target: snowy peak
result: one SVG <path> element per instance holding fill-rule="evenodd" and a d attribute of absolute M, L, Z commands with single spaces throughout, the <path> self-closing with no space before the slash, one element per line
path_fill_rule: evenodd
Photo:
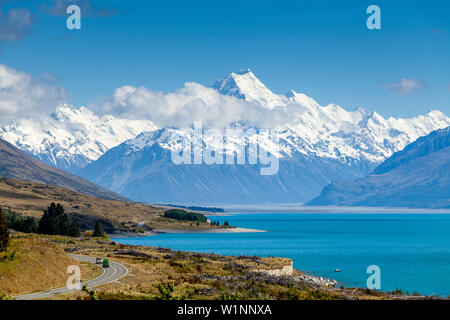
<path fill-rule="evenodd" d="M 289 90 L 284 96 L 288 99 L 288 103 L 298 104 L 311 108 L 315 108 L 319 107 L 319 104 L 313 99 L 302 93 L 298 93 L 293 90 Z"/>
<path fill-rule="evenodd" d="M 24 119 L 0 127 L 0 137 L 18 147 L 32 154 L 40 160 L 57 167 L 69 170 L 73 167 L 82 167 L 95 160 L 111 148 L 126 140 L 134 137 L 144 131 L 151 131 L 157 129 L 153 122 L 148 120 L 129 120 L 107 116 L 99 117 L 85 107 L 77 108 L 64 104 L 57 107 L 54 113 L 41 119 L 31 120 Z"/>
<path fill-rule="evenodd" d="M 272 109 L 276 107 L 283 107 L 290 104 L 299 104 L 305 107 L 314 109 L 319 107 L 319 104 L 313 99 L 304 94 L 295 92 L 294 90 L 290 90 L 284 95 L 275 94 L 269 89 L 254 75 L 250 69 L 249 69 L 231 73 L 226 77 L 215 82 L 212 87 L 220 92 L 221 94 L 233 96 L 251 102 L 255 102 L 268 109 Z"/>
<path fill-rule="evenodd" d="M 250 102 L 257 102 L 264 107 L 271 109 L 277 106 L 281 106 L 285 104 L 283 97 L 276 95 L 270 90 L 252 73 L 250 69 L 234 72 L 226 77 L 215 82 L 212 87 L 220 92 L 221 94 L 233 96 L 243 99 Z"/>
<path fill-rule="evenodd" d="M 291 90 L 284 95 L 274 93 L 263 84 L 249 69 L 231 73 L 211 86 L 221 94 L 231 96 L 248 101 L 239 104 L 235 125 L 241 126 L 245 130 L 249 125 L 244 121 L 240 121 L 240 115 L 245 120 L 257 113 L 261 115 L 261 127 L 267 123 L 267 128 L 276 128 L 280 133 L 280 152 L 285 157 L 294 157 L 299 154 L 348 162 L 366 160 L 373 164 L 378 164 L 416 139 L 433 131 L 450 126 L 450 118 L 441 112 L 433 110 L 424 115 L 409 119 L 393 118 L 385 119 L 379 114 L 360 108 L 353 111 L 348 111 L 335 104 L 321 106 L 313 99 L 304 94 Z M 192 135 L 191 129 L 183 130 L 179 128 L 159 127 L 153 122 L 156 118 L 134 120 L 108 115 L 101 116 L 83 107 L 77 108 L 70 105 L 62 105 L 57 107 L 53 114 L 37 119 L 23 119 L 0 126 L 0 137 L 45 162 L 57 167 L 66 169 L 81 168 L 96 160 L 110 149 L 130 139 L 126 145 L 128 150 L 137 151 L 157 143 L 162 148 L 172 150 L 179 144 L 178 137 Z M 213 100 L 209 94 L 213 93 L 213 99 L 219 95 L 199 84 L 194 84 L 197 96 L 208 106 Z M 183 96 L 178 103 L 182 104 L 186 101 Z M 225 100 L 236 100 L 227 96 Z"/>

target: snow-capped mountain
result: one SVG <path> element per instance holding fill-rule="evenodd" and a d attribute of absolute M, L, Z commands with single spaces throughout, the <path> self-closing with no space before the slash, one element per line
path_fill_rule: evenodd
<path fill-rule="evenodd" d="M 339 160 L 295 153 L 288 157 L 275 153 L 279 157 L 278 172 L 273 175 L 261 175 L 261 168 L 270 167 L 261 163 L 250 164 L 248 159 L 242 164 L 237 164 L 237 160 L 230 164 L 194 164 L 175 164 L 172 160 L 172 151 L 179 149 L 182 140 L 187 141 L 192 137 L 192 129 L 172 129 L 166 128 L 151 132 L 146 132 L 111 149 L 97 160 L 79 171 L 82 176 L 134 200 L 143 202 L 220 204 L 227 203 L 300 202 L 310 199 L 319 193 L 322 188 L 329 181 L 335 181 L 349 177 L 356 178 L 373 167 L 365 161 L 342 164 Z M 252 133 L 244 135 L 240 139 L 227 141 L 225 153 L 239 150 L 239 146 L 260 135 Z M 205 129 L 205 136 L 201 144 L 204 149 L 219 150 L 217 140 L 208 135 Z M 264 138 L 260 145 L 272 151 L 274 146 Z"/>
<path fill-rule="evenodd" d="M 200 144 L 203 150 L 213 150 L 218 153 L 239 155 L 244 149 L 238 147 L 258 139 L 260 145 L 279 159 L 279 171 L 273 176 L 260 175 L 261 164 L 251 165 L 247 163 L 243 165 L 218 164 L 176 165 L 171 160 L 171 151 L 181 149 L 184 141 L 191 141 L 194 133 L 193 128 L 176 129 L 166 128 L 144 133 L 113 148 L 79 173 L 97 183 L 136 200 L 153 202 L 216 203 L 299 202 L 308 200 L 319 194 L 323 187 L 333 181 L 359 178 L 368 174 L 382 161 L 411 142 L 435 129 L 450 126 L 450 119 L 438 111 L 432 111 L 425 115 L 409 119 L 385 119 L 376 113 L 360 109 L 350 112 L 336 105 L 320 106 L 317 102 L 305 95 L 290 91 L 285 95 L 274 94 L 257 79 L 250 70 L 234 73 L 212 85 L 222 93 L 250 102 L 258 103 L 262 109 L 270 109 L 273 114 L 288 114 L 290 118 L 285 124 L 279 124 L 274 128 L 278 130 L 278 146 L 274 144 L 270 137 L 246 129 L 258 129 L 241 122 L 234 124 L 233 129 L 243 129 L 243 136 L 219 140 L 206 128 L 202 131 L 203 137 Z M 194 142 L 192 148 L 197 148 Z"/>
<path fill-rule="evenodd" d="M 103 186 L 136 200 L 158 202 L 201 202 L 205 203 L 244 202 L 302 202 L 317 196 L 323 187 L 334 181 L 348 178 L 352 179 L 365 176 L 384 160 L 421 136 L 450 125 L 450 119 L 440 111 L 431 111 L 424 115 L 408 119 L 384 118 L 379 114 L 359 108 L 350 112 L 336 105 L 321 106 L 313 99 L 304 94 L 291 90 L 285 95 L 275 94 L 269 89 L 249 70 L 233 73 L 215 82 L 210 88 L 191 84 L 189 89 L 195 89 L 195 104 L 183 103 L 184 91 L 179 95 L 169 95 L 167 100 L 162 99 L 160 94 L 153 95 L 143 90 L 129 90 L 130 95 L 120 100 L 120 108 L 126 106 L 124 101 L 145 101 L 146 96 L 155 96 L 162 101 L 175 102 L 201 115 L 203 111 L 212 111 L 208 104 L 224 101 L 234 108 L 249 108 L 250 113 L 241 113 L 249 118 L 232 123 L 231 127 L 244 130 L 244 135 L 227 139 L 225 147 L 205 128 L 202 144 L 204 148 L 226 153 L 239 152 L 239 146 L 244 145 L 256 137 L 267 151 L 273 152 L 279 160 L 279 171 L 275 176 L 260 176 L 261 166 L 249 164 L 241 165 L 175 165 L 171 159 L 171 151 L 180 148 L 181 142 L 189 139 L 193 133 L 192 128 L 158 128 L 154 123 L 159 119 L 131 120 L 110 116 L 99 117 L 84 107 L 79 109 L 68 106 L 60 106 L 54 114 L 39 121 L 24 120 L 0 127 L 0 137 L 53 165 L 71 170 Z M 245 130 L 252 129 L 258 130 L 265 127 L 277 130 L 279 143 L 276 151 L 273 143 L 266 137 Z M 263 123 L 258 127 L 249 117 L 263 114 Z M 201 106 L 200 111 L 194 110 L 195 106 Z M 148 108 L 154 107 L 149 103 Z"/>
<path fill-rule="evenodd" d="M 313 205 L 347 205 L 370 206 L 450 208 L 450 127 L 434 131 L 425 137 L 421 137 L 400 151 L 394 154 L 379 166 L 368 176 L 362 179 L 337 181 L 325 187 L 320 195 L 309 203 Z"/>
<path fill-rule="evenodd" d="M 273 108 L 277 106 L 285 105 L 288 101 L 287 97 L 278 95 L 275 94 L 271 91 L 249 70 L 240 71 L 236 73 L 232 73 L 226 77 L 215 82 L 212 87 L 217 90 L 222 94 L 233 96 L 249 101 L 256 101 L 266 108 Z"/>
<path fill-rule="evenodd" d="M 295 152 L 314 155 L 325 158 L 337 159 L 344 162 L 350 159 L 358 160 L 365 159 L 373 163 L 379 163 L 395 152 L 402 149 L 411 142 L 437 129 L 447 127 L 450 123 L 450 119 L 439 111 L 431 111 L 424 115 L 409 119 L 384 118 L 376 112 L 367 111 L 361 108 L 349 112 L 335 104 L 321 106 L 313 99 L 305 95 L 291 90 L 285 95 L 275 94 L 259 81 L 249 69 L 236 73 L 232 73 L 223 79 L 216 81 L 213 87 L 223 94 L 235 96 L 250 102 L 257 102 L 266 108 L 275 109 L 281 113 L 287 113 L 290 119 L 285 125 L 278 126 L 281 133 L 282 149 L 287 156 Z"/>
<path fill-rule="evenodd" d="M 226 77 L 215 82 L 215 83 L 211 86 L 222 94 L 237 97 L 249 102 L 254 101 L 258 102 L 262 106 L 266 108 L 272 109 L 278 106 L 284 106 L 288 104 L 296 103 L 311 107 L 319 104 L 311 98 L 303 94 L 296 93 L 294 90 L 289 90 L 286 95 L 281 95 L 275 94 L 262 83 L 253 73 L 249 68 L 235 73 L 233 72 Z"/>
<path fill-rule="evenodd" d="M 134 137 L 143 131 L 153 130 L 157 129 L 151 121 L 143 120 L 129 120 L 108 116 L 99 117 L 85 107 L 78 108 L 68 105 L 60 105 L 54 113 L 41 119 L 26 119 L 16 122 L 12 122 L 0 127 L 0 137 L 34 156 L 42 161 L 59 168 L 74 172 L 78 169 L 95 160 L 111 148 L 130 138 Z"/>

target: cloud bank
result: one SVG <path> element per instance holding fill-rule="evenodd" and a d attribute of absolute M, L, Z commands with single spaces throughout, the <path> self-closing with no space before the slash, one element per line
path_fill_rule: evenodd
<path fill-rule="evenodd" d="M 174 92 L 165 94 L 161 92 L 152 91 L 144 87 L 124 86 L 116 89 L 111 98 L 104 104 L 100 106 L 89 106 L 97 112 L 104 115 L 109 114 L 120 117 L 132 119 L 151 119 L 158 127 L 189 127 L 196 121 L 202 120 L 205 126 L 222 128 L 238 121 L 251 125 L 267 128 L 289 122 L 292 117 L 291 108 L 294 106 L 278 107 L 271 110 L 262 107 L 257 102 L 249 102 L 230 96 L 222 95 L 214 89 L 195 83 L 187 82 L 184 87 Z"/>
<path fill-rule="evenodd" d="M 382 86 L 391 92 L 392 92 L 396 94 L 403 95 L 409 94 L 420 91 L 426 87 L 424 83 L 422 81 L 415 79 L 402 78 L 400 82 L 395 82 L 387 84 L 385 84 Z"/>
<path fill-rule="evenodd" d="M 34 117 L 46 115 L 54 111 L 56 106 L 66 100 L 67 95 L 63 87 L 56 84 L 50 83 L 34 78 L 28 74 L 0 64 L 0 120 L 1 122 L 29 117 Z"/>

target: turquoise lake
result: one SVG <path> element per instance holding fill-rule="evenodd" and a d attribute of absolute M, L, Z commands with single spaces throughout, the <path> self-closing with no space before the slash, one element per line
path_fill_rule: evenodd
<path fill-rule="evenodd" d="M 210 218 L 222 222 L 227 221 L 234 226 L 268 231 L 263 233 L 204 233 L 162 234 L 155 236 L 132 238 L 114 238 L 117 243 L 166 247 L 178 250 L 195 251 L 231 255 L 279 256 L 293 259 L 295 268 L 316 275 L 335 279 L 347 286 L 358 286 L 365 287 L 368 276 L 366 272 L 368 265 L 378 265 L 381 270 L 381 290 L 385 291 L 400 288 L 411 293 L 415 290 L 423 294 L 450 295 L 450 214 L 320 214 L 271 213 L 253 214 L 237 214 Z M 338 268 L 342 272 L 334 272 Z"/>

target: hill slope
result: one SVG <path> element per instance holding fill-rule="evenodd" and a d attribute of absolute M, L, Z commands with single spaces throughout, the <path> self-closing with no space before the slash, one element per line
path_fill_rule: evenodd
<path fill-rule="evenodd" d="M 150 225 L 153 220 L 160 217 L 163 213 L 162 209 L 157 209 L 143 204 L 98 198 L 62 188 L 49 185 L 44 185 L 32 182 L 0 177 L 0 203 L 5 212 L 9 212 L 16 213 L 21 216 L 32 216 L 36 218 L 40 218 L 51 202 L 60 203 L 64 206 L 65 211 L 71 219 L 79 222 L 83 229 L 93 229 L 95 224 L 96 220 L 103 220 L 106 232 L 111 232 L 117 229 L 129 229 L 127 225 L 136 225 L 141 222 L 145 222 Z M 123 228 L 126 224 L 127 228 Z"/>
<path fill-rule="evenodd" d="M 5 177 L 36 182 L 65 188 L 80 192 L 85 194 L 107 199 L 125 200 L 123 197 L 86 180 L 63 171 L 43 163 L 17 148 L 5 140 L 0 139 L 0 176 Z"/>
<path fill-rule="evenodd" d="M 331 184 L 324 188 L 320 196 L 308 203 L 310 205 L 349 205 L 372 206 L 418 207 L 441 208 L 450 208 L 450 127 L 435 131 L 428 135 L 420 138 L 392 156 L 374 170 L 372 174 L 365 178 L 354 181 L 345 180 Z"/>

